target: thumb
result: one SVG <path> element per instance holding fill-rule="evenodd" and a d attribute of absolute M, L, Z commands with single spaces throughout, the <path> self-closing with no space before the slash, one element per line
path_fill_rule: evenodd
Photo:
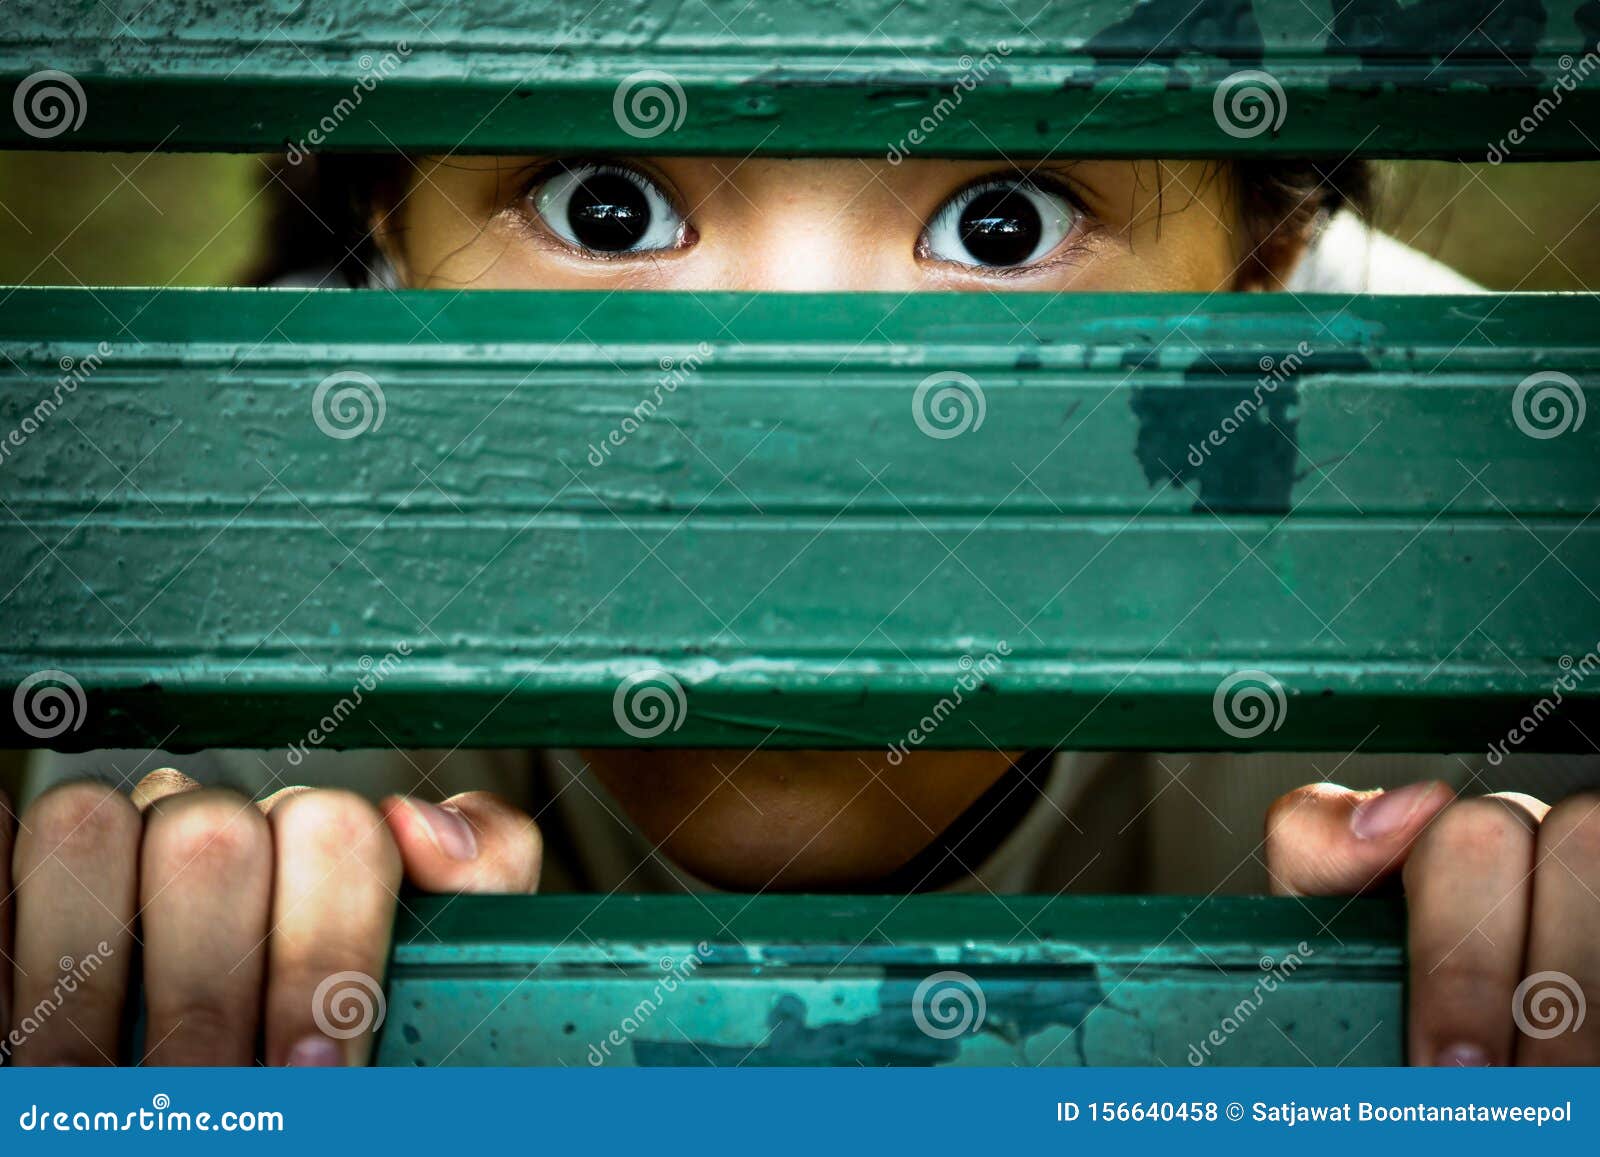
<path fill-rule="evenodd" d="M 1269 809 L 1266 821 L 1266 859 L 1272 893 L 1295 895 L 1349 895 L 1362 892 L 1403 866 L 1412 844 L 1431 819 L 1454 799 L 1451 789 L 1440 781 L 1426 781 L 1387 791 L 1357 791 L 1324 782 L 1306 786 L 1279 798 Z"/>
<path fill-rule="evenodd" d="M 497 795 L 485 792 L 468 792 L 436 804 L 407 796 L 391 796 L 383 801 L 382 811 L 401 853 L 407 878 L 424 891 L 440 893 L 529 893 L 537 891 L 542 867 L 543 847 L 541 834 L 533 819 Z"/>

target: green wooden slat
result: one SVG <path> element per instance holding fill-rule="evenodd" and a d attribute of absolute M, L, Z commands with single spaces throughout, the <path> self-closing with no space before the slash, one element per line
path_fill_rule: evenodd
<path fill-rule="evenodd" d="M 1599 302 L 1591 295 L 1437 298 L 1230 296 L 731 295 L 16 290 L 0 315 L 0 430 L 24 433 L 0 458 L 0 557 L 5 557 L 0 687 L 58 668 L 84 686 L 87 712 L 51 745 L 285 745 L 335 713 L 328 745 L 638 744 L 612 712 L 621 682 L 658 667 L 681 683 L 685 708 L 660 744 L 872 746 L 899 741 L 965 679 L 961 705 L 932 730 L 928 745 L 1467 750 L 1494 744 L 1600 639 L 1600 422 L 1537 439 L 1518 426 L 1517 385 L 1534 372 L 1570 375 L 1574 407 L 1600 378 Z M 326 436 L 314 414 L 317 385 L 336 371 L 365 373 L 385 404 L 382 423 L 351 439 Z M 955 438 L 927 437 L 913 411 L 920 382 L 957 369 L 983 390 L 984 420 Z M 1212 714 L 1217 687 L 1239 670 L 1266 670 L 1285 690 L 1277 729 L 1231 735 Z M 1600 683 L 1582 662 L 1559 712 L 1515 749 L 1584 751 L 1600 726 Z M 1187 455 L 1261 389 L 1263 357 L 1285 366 L 1304 341 L 1307 356 L 1198 470 Z M 659 390 L 662 405 L 595 465 L 589 455 Z M 58 393 L 65 358 L 86 378 L 33 428 L 37 400 Z M 336 706 L 402 643 L 411 650 L 353 705 Z M 1005 644 L 980 693 L 968 667 Z M 665 392 L 661 358 L 694 370 Z M 7 714 L 0 740 L 37 743 Z"/>
<path fill-rule="evenodd" d="M 409 901 L 398 929 L 377 1063 L 392 1065 L 1158 1065 L 1403 1064 L 1403 910 L 1395 901 L 1241 898 L 974 896 L 828 897 L 707 895 L 432 898 Z"/>
<path fill-rule="evenodd" d="M 77 126 L 42 140 L 13 119 L 0 120 L 0 143 L 14 147 L 263 150 L 298 147 L 350 150 L 691 152 L 884 155 L 894 146 L 911 155 L 1226 155 L 1231 153 L 1485 157 L 1496 142 L 1511 159 L 1593 156 L 1600 70 L 1592 67 L 1600 20 L 1592 0 L 1506 4 L 1488 0 L 1318 0 L 1078 0 L 1025 8 L 947 0 L 905 6 L 885 0 L 850 0 L 833 6 L 738 0 L 591 4 L 590 0 L 426 0 L 398 6 L 377 0 L 296 6 L 227 0 L 12 0 L 0 38 L 0 77 L 7 91 L 42 69 L 68 73 L 84 99 L 65 122 Z M 1224 80 L 1248 70 L 1268 73 L 1284 95 L 1276 131 L 1224 133 L 1213 104 Z M 667 122 L 642 114 L 626 129 L 612 102 L 631 77 L 652 68 L 671 76 Z M 1504 147 L 1525 116 L 1534 124 L 1522 143 Z M 911 135 L 927 117 L 934 126 L 920 143 Z M 46 132 L 62 123 L 41 115 Z"/>

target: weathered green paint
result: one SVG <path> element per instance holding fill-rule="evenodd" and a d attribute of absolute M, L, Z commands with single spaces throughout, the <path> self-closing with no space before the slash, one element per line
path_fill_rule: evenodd
<path fill-rule="evenodd" d="M 849 0 L 835 4 L 589 0 L 424 0 L 399 6 L 379 0 L 291 6 L 242 0 L 158 0 L 136 5 L 64 0 L 11 0 L 0 39 L 0 78 L 7 91 L 39 69 L 60 69 L 77 79 L 88 104 L 79 127 L 41 141 L 10 118 L 0 121 L 0 145 L 74 148 L 587 151 L 903 155 L 1095 155 L 1364 154 L 1484 158 L 1498 142 L 1510 158 L 1591 157 L 1600 104 L 1600 71 L 1573 67 L 1600 42 L 1600 17 L 1592 0 L 1415 0 L 1350 0 L 1336 4 L 1234 0 L 1075 0 L 1022 9 L 967 0 Z M 1268 71 L 1285 93 L 1286 115 L 1275 131 L 1235 137 L 1219 129 L 1213 101 L 1220 83 L 1244 69 Z M 619 85 L 646 68 L 668 73 L 678 87 L 664 132 L 646 115 L 631 135 L 612 111 Z M 1523 144 L 1502 147 L 1523 117 L 1535 118 Z"/>
<path fill-rule="evenodd" d="M 1497 742 L 1599 638 L 1600 421 L 1536 440 L 1514 421 L 1516 385 L 1537 369 L 1600 382 L 1600 333 L 1594 296 L 1418 298 L 898 295 L 725 295 L 19 290 L 0 314 L 0 430 L 24 430 L 71 358 L 86 379 L 0 460 L 0 557 L 6 558 L 0 687 L 48 667 L 70 672 L 88 692 L 83 724 L 50 740 L 57 747 L 275 745 L 301 741 L 332 712 L 327 746 L 637 744 L 613 716 L 613 693 L 630 673 L 663 667 L 684 685 L 687 712 L 654 743 L 866 747 L 898 742 L 965 679 L 963 701 L 926 740 L 937 747 L 1009 746 L 1469 750 Z M 1278 729 L 1242 739 L 1219 730 L 1212 708 L 1218 684 L 1239 669 L 1265 669 L 1286 689 Z M 323 435 L 312 414 L 317 384 L 336 370 L 367 373 L 385 398 L 383 423 L 349 440 Z M 913 416 L 918 383 L 946 369 L 968 373 L 984 393 L 984 420 L 953 439 L 925 437 Z M 1600 680 L 1585 680 L 1519 749 L 1586 751 L 1600 728 Z M 1186 460 L 1262 381 L 1261 358 L 1283 365 L 1303 340 L 1311 351 L 1233 436 L 1216 451 Z M 636 407 L 662 387 L 664 357 L 693 370 L 641 421 Z M 405 644 L 412 651 L 345 708 L 374 662 Z M 1004 642 L 1011 652 L 979 683 L 968 668 Z M 6 712 L 0 739 L 32 745 Z"/>
<path fill-rule="evenodd" d="M 1403 913 L 1397 901 L 1245 898 L 980 896 L 836 897 L 706 895 L 428 898 L 408 901 L 397 932 L 378 1062 L 390 1065 L 1157 1065 L 1391 1065 L 1403 1062 Z M 954 972 L 957 976 L 918 992 L 931 975 Z"/>

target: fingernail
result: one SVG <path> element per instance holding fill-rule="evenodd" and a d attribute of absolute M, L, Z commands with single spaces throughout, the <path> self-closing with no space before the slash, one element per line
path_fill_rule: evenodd
<path fill-rule="evenodd" d="M 1434 1062 L 1436 1067 L 1487 1067 L 1491 1063 L 1487 1051 L 1477 1044 L 1465 1043 L 1457 1043 L 1441 1049 L 1437 1054 Z"/>
<path fill-rule="evenodd" d="M 406 799 L 408 804 L 423 822 L 429 833 L 431 840 L 442 854 L 459 861 L 470 861 L 476 858 L 478 852 L 475 835 L 471 826 L 458 810 L 413 799 Z"/>
<path fill-rule="evenodd" d="M 290 1049 L 285 1064 L 290 1067 L 342 1067 L 345 1061 L 340 1046 L 328 1038 L 318 1035 L 304 1037 Z"/>
<path fill-rule="evenodd" d="M 1353 834 L 1360 839 L 1377 839 L 1391 836 L 1405 829 L 1422 803 L 1433 794 L 1435 783 L 1423 782 L 1384 792 L 1360 804 L 1351 815 L 1350 823 Z"/>

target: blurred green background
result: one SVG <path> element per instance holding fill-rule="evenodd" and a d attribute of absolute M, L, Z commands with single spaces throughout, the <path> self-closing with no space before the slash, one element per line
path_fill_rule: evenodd
<path fill-rule="evenodd" d="M 88 285 L 145 284 L 190 286 L 238 284 L 261 255 L 270 199 L 263 191 L 270 159 L 256 156 L 157 154 L 148 155 L 0 152 L 0 283 Z M 1436 162 L 1384 165 L 1379 226 L 1494 289 L 1567 290 L 1600 287 L 1600 164 L 1459 165 Z"/>

